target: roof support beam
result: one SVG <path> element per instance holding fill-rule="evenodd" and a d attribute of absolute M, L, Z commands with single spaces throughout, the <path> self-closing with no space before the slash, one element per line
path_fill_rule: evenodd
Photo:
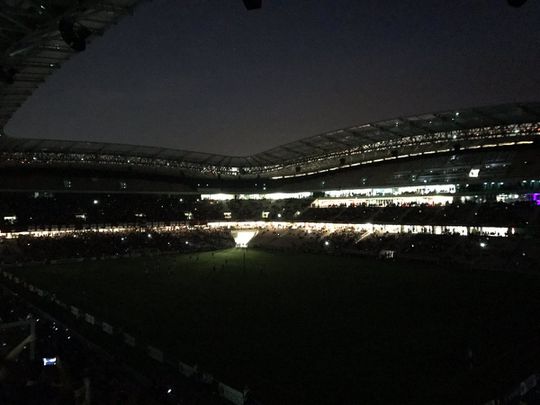
<path fill-rule="evenodd" d="M 296 142 L 298 142 L 303 144 L 314 149 L 316 149 L 322 152 L 327 152 L 328 150 L 322 147 L 310 142 L 304 140 L 300 140 Z"/>
<path fill-rule="evenodd" d="M 377 142 L 379 141 L 369 136 L 364 133 L 357 132 L 357 130 L 356 128 L 352 128 L 346 131 L 348 132 L 348 133 L 354 136 L 363 140 L 367 139 L 368 140 L 372 142 Z M 361 144 L 363 145 L 367 144 L 370 142 L 365 142 Z"/>
<path fill-rule="evenodd" d="M 274 163 L 263 156 L 261 155 L 263 154 L 259 153 L 250 157 L 253 159 L 254 159 L 259 162 L 262 162 L 263 165 L 270 165 L 274 164 Z"/>
<path fill-rule="evenodd" d="M 304 155 L 300 152 L 297 151 L 293 149 L 288 146 L 281 146 L 277 148 L 280 149 L 282 149 L 288 152 L 295 154 L 297 156 L 303 157 Z"/>
<path fill-rule="evenodd" d="M 45 81 L 45 79 L 43 78 L 37 78 L 33 79 L 31 78 L 26 78 L 22 77 L 24 78 L 17 79 L 17 83 L 41 83 Z"/>
<path fill-rule="evenodd" d="M 341 140 L 336 137 L 335 138 L 331 137 L 335 135 L 329 135 L 324 137 L 334 143 L 336 143 L 340 145 L 345 146 L 348 148 L 352 148 L 350 147 L 354 146 Z M 346 130 L 345 132 L 347 132 Z"/>
<path fill-rule="evenodd" d="M 38 48 L 40 50 L 56 53 L 70 54 L 74 53 L 73 52 L 70 48 L 61 46 L 51 46 L 43 45 Z"/>
<path fill-rule="evenodd" d="M 217 155 L 209 154 L 206 158 L 201 161 L 200 164 L 208 164 L 209 161 L 214 158 L 218 156 Z M 222 159 L 217 163 L 222 162 L 220 161 L 224 159 Z"/>
<path fill-rule="evenodd" d="M 264 152 L 257 154 L 257 156 L 265 158 L 268 157 L 272 158 L 267 160 L 271 163 L 280 162 L 282 159 L 271 153 L 271 151 L 266 151 L 268 152 Z M 271 150 L 274 151 L 274 149 Z M 272 159 L 274 160 L 271 160 Z"/>
<path fill-rule="evenodd" d="M 228 158 L 224 156 L 223 157 L 213 164 L 213 165 L 218 166 L 223 166 L 223 162 Z"/>
<path fill-rule="evenodd" d="M 383 127 L 375 123 L 370 124 L 368 125 L 380 131 L 391 135 L 393 139 L 394 138 L 401 138 L 400 134 L 398 134 L 389 129 Z"/>

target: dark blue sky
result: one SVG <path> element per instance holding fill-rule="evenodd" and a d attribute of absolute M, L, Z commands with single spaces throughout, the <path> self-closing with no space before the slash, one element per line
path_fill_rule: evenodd
<path fill-rule="evenodd" d="M 510 8 L 504 0 L 399 0 L 263 0 L 262 10 L 246 12 L 241 0 L 155 0 L 138 6 L 133 16 L 125 18 L 49 78 L 15 115 L 6 128 L 7 133 L 14 136 L 85 140 L 142 144 L 238 155 L 254 153 L 283 143 L 330 130 L 376 120 L 433 111 L 506 102 L 540 100 L 540 1 L 530 0 L 520 9 Z"/>

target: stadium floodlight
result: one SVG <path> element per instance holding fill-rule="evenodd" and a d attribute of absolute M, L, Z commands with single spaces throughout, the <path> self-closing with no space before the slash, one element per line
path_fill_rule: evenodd
<path fill-rule="evenodd" d="M 262 0 L 243 0 L 245 6 L 247 10 L 251 10 L 260 9 L 262 5 Z"/>
<path fill-rule="evenodd" d="M 527 1 L 525 0 L 508 0 L 508 4 L 513 7 L 520 7 Z"/>

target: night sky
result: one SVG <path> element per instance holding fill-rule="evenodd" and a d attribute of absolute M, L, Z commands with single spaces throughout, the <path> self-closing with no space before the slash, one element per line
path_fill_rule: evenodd
<path fill-rule="evenodd" d="M 457 108 L 518 101 L 540 100 L 540 1 L 530 0 L 521 8 L 512 8 L 503 0 L 399 0 L 263 0 L 263 9 L 247 12 L 241 0 L 155 0 L 144 3 L 90 45 L 86 51 L 75 56 L 45 82 L 15 115 L 5 130 L 11 136 L 99 141 L 151 145 L 234 155 L 252 154 L 297 139 L 340 128 L 377 120 Z"/>

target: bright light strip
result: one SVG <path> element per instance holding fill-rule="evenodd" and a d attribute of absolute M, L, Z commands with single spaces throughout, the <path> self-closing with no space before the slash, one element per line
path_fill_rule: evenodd
<path fill-rule="evenodd" d="M 370 223 L 356 224 L 332 223 L 302 222 L 268 221 L 254 221 L 234 222 L 210 222 L 206 225 L 210 228 L 222 228 L 236 230 L 245 230 L 251 232 L 260 229 L 302 229 L 309 232 L 313 230 L 324 231 L 330 233 L 340 230 L 351 230 L 357 232 L 372 232 L 396 234 L 404 233 L 423 234 L 442 234 L 446 232 L 455 233 L 462 236 L 466 236 L 472 233 L 482 235 L 496 237 L 506 237 L 510 234 L 515 234 L 515 228 L 509 227 L 485 227 L 463 226 L 437 225 L 413 224 L 374 224 Z"/>
<path fill-rule="evenodd" d="M 222 193 L 210 194 L 201 194 L 201 200 L 226 201 L 236 199 L 236 198 L 244 200 L 257 200 L 266 199 L 270 200 L 293 199 L 299 199 L 308 198 L 312 196 L 312 192 L 300 192 L 296 193 L 271 193 L 237 194 L 226 194 Z"/>
<path fill-rule="evenodd" d="M 201 200 L 209 200 L 224 201 L 231 200 L 235 198 L 234 194 L 217 193 L 215 194 L 201 194 Z"/>
<path fill-rule="evenodd" d="M 271 200 L 292 199 L 300 199 L 312 197 L 313 193 L 309 192 L 285 193 L 283 192 L 281 193 L 254 194 L 238 194 L 236 197 L 243 200 L 257 200 L 266 199 Z"/>

